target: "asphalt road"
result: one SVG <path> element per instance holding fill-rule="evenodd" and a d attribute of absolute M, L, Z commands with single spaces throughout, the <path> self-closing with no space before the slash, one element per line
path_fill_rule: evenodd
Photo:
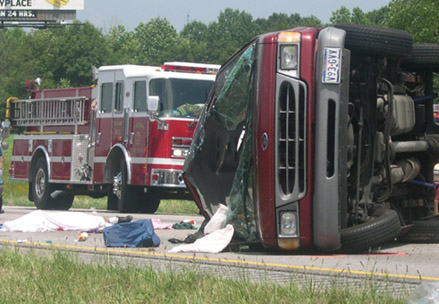
<path fill-rule="evenodd" d="M 78 241 L 78 231 L 62 231 L 33 233 L 11 232 L 0 232 L 0 245 L 18 248 L 22 250 L 37 249 L 43 251 L 55 248 L 69 252 L 77 252 L 79 257 L 85 261 L 109 260 L 123 264 L 147 265 L 162 270 L 171 269 L 189 269 L 212 274 L 216 274 L 229 278 L 245 278 L 256 281 L 268 279 L 282 283 L 291 281 L 306 284 L 312 283 L 321 286 L 335 284 L 363 286 L 367 283 L 375 283 L 378 287 L 398 293 L 402 291 L 411 291 L 422 283 L 432 283 L 439 286 L 439 244 L 411 244 L 391 243 L 370 253 L 350 255 L 341 254 L 325 255 L 314 253 L 285 253 L 251 249 L 246 246 L 233 246 L 218 254 L 195 253 L 170 253 L 169 250 L 176 245 L 169 242 L 170 238 L 183 239 L 188 235 L 196 232 L 196 230 L 155 230 L 161 241 L 158 248 L 106 248 L 102 233 L 91 233 L 86 241 Z M 199 225 L 203 218 L 197 215 L 133 214 L 134 220 L 153 218 L 160 219 L 162 223 L 177 223 L 186 219 L 194 219 Z M 28 207 L 6 207 L 4 213 L 0 215 L 0 224 L 20 217 L 37 209 Z M 96 215 L 107 217 L 120 215 L 116 213 L 97 211 Z M 93 210 L 72 210 L 68 212 L 83 212 L 91 214 Z"/>

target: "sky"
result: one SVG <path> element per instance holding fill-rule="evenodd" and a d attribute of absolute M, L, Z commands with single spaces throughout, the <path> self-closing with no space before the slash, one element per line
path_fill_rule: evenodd
<path fill-rule="evenodd" d="M 77 12 L 77 20 L 83 21 L 87 20 L 105 31 L 114 26 L 121 24 L 125 26 L 127 30 L 131 31 L 141 23 L 147 23 L 152 19 L 158 17 L 165 18 L 180 32 L 188 21 L 200 21 L 206 24 L 216 21 L 220 12 L 227 8 L 237 9 L 251 14 L 255 18 L 266 18 L 274 13 L 281 13 L 290 14 L 297 13 L 302 17 L 313 15 L 325 23 L 329 22 L 332 12 L 344 6 L 351 10 L 355 7 L 359 7 L 365 13 L 389 4 L 390 0 L 267 0 L 218 0 L 214 1 L 208 0 L 85 0 L 85 9 Z"/>

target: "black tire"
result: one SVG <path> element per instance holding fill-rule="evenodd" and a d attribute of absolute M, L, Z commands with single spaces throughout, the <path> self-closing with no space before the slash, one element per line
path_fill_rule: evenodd
<path fill-rule="evenodd" d="M 74 199 L 74 195 L 71 193 L 70 193 L 63 191 L 63 192 L 57 195 L 56 196 L 55 198 L 51 198 L 52 200 L 52 209 L 57 210 L 69 210 L 72 206 Z"/>
<path fill-rule="evenodd" d="M 402 62 L 402 66 L 404 70 L 411 72 L 422 71 L 426 71 L 439 72 L 439 44 L 429 43 L 420 43 L 418 44 L 414 44 L 413 47 L 412 52 L 410 57 Z"/>
<path fill-rule="evenodd" d="M 61 190 L 57 190 L 60 192 L 55 192 L 56 190 L 54 186 L 48 182 L 49 180 L 46 162 L 44 158 L 39 158 L 36 162 L 31 177 L 31 181 L 28 185 L 33 188 L 31 189 L 35 206 L 39 209 L 48 210 L 66 210 L 70 209 L 73 203 L 74 198 L 74 194 Z M 52 192 L 54 195 L 52 198 Z"/>
<path fill-rule="evenodd" d="M 37 209 L 41 209 L 45 210 L 49 209 L 53 209 L 53 202 L 50 195 L 51 193 L 51 187 L 49 183 L 48 173 L 46 161 L 42 158 L 39 158 L 36 162 L 33 171 L 32 169 L 31 181 L 28 186 L 32 187 L 31 189 L 34 202 Z"/>
<path fill-rule="evenodd" d="M 113 187 L 112 184 L 109 188 L 107 199 L 107 210 L 111 210 L 114 211 L 118 210 L 118 200 L 117 196 L 113 193 Z"/>
<path fill-rule="evenodd" d="M 130 212 L 134 212 L 138 211 L 136 207 L 140 199 L 139 195 L 138 187 L 128 185 L 128 172 L 125 160 L 121 160 L 120 167 L 120 172 L 115 176 L 118 176 L 118 181 L 117 186 L 119 189 L 119 195 L 115 195 L 117 202 L 117 211 L 124 213 Z M 112 197 L 112 191 L 109 195 L 109 201 L 107 201 L 112 203 L 113 198 Z"/>
<path fill-rule="evenodd" d="M 406 243 L 439 243 L 439 222 L 438 218 L 433 220 L 418 220 L 412 222 L 413 226 L 407 233 L 397 239 L 400 241 Z"/>
<path fill-rule="evenodd" d="M 160 202 L 160 198 L 157 194 L 153 193 L 143 193 L 142 191 L 141 198 L 142 196 L 142 201 L 140 207 L 140 212 L 150 214 L 154 214 L 157 210 L 159 208 Z"/>
<path fill-rule="evenodd" d="M 385 208 L 380 209 L 372 219 L 364 223 L 357 226 L 347 228 L 342 230 L 341 232 L 342 252 L 357 253 L 369 250 L 369 249 L 380 245 L 396 237 L 401 232 L 399 218 L 397 213 L 393 210 Z"/>
<path fill-rule="evenodd" d="M 346 31 L 345 46 L 353 52 L 361 54 L 383 56 L 407 58 L 411 53 L 413 42 L 413 38 L 411 34 L 405 31 L 380 27 L 363 25 L 342 23 L 334 26 L 334 27 L 342 29 Z"/>

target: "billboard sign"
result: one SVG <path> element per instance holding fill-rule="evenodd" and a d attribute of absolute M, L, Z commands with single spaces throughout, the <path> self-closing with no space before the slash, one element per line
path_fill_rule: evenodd
<path fill-rule="evenodd" d="M 0 0 L 0 10 L 84 10 L 84 0 Z"/>
<path fill-rule="evenodd" d="M 51 21 L 76 20 L 76 10 L 84 10 L 84 0 L 0 0 L 0 21 L 2 26 L 4 21 Z"/>

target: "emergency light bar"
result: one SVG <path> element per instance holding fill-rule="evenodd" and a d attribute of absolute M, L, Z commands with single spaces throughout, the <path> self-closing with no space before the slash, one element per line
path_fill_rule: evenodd
<path fill-rule="evenodd" d="M 161 67 L 163 71 L 184 72 L 194 73 L 205 74 L 215 74 L 219 71 L 220 65 L 210 64 L 188 63 L 190 62 L 165 62 Z"/>

